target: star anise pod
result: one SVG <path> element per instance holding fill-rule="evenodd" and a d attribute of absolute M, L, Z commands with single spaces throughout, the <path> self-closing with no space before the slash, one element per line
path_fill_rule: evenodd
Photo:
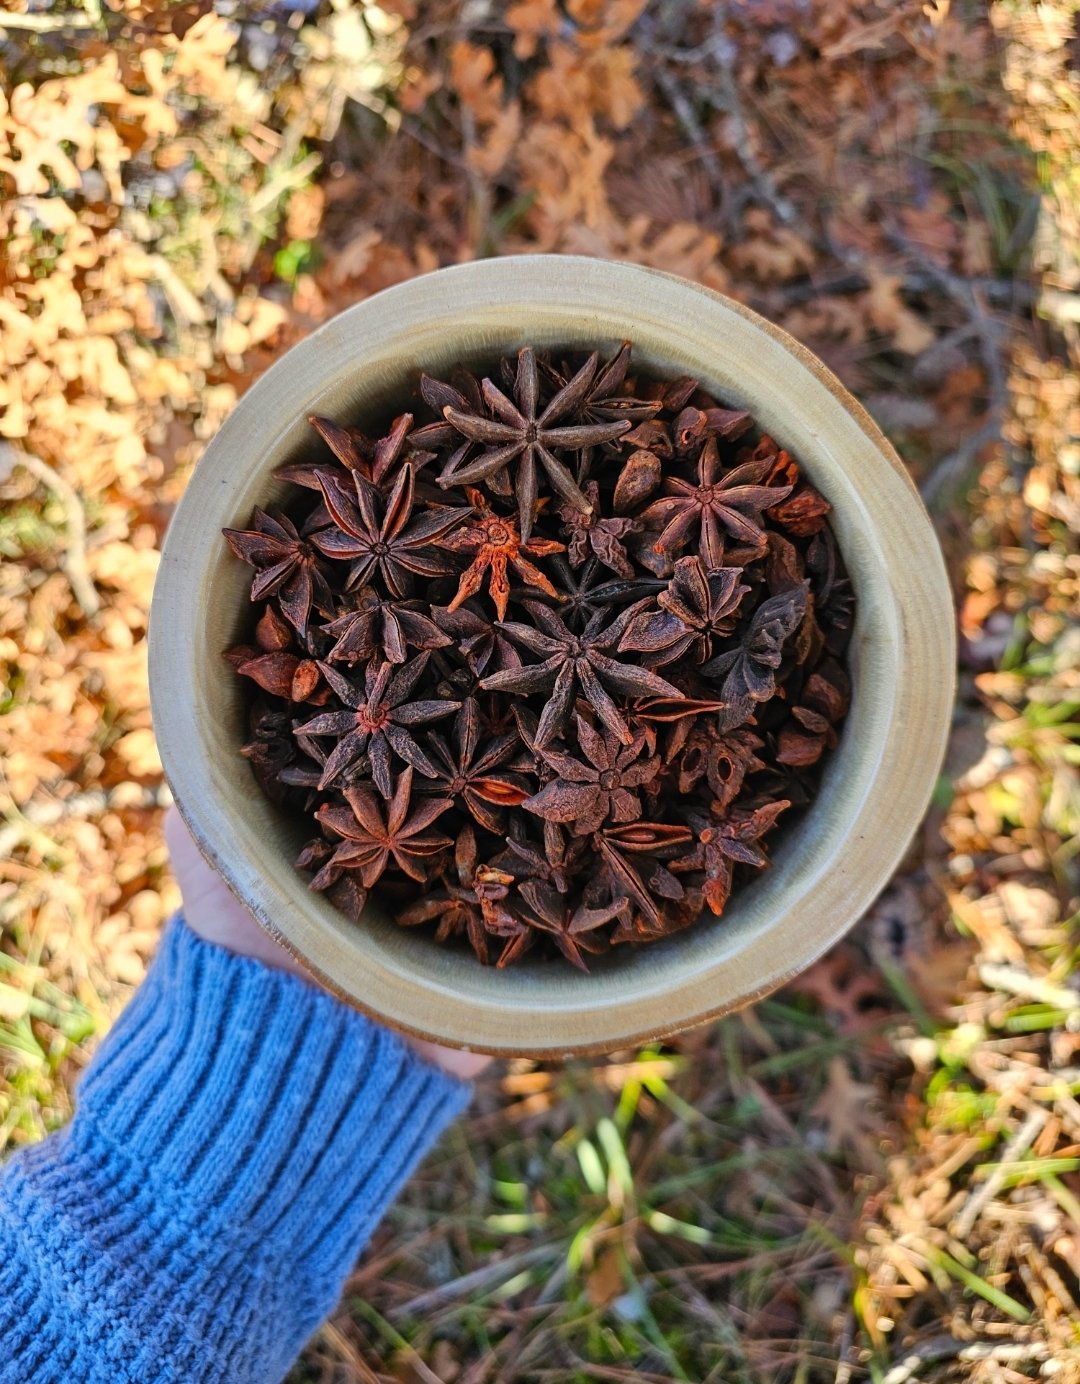
<path fill-rule="evenodd" d="M 629 625 L 619 645 L 620 652 L 635 651 L 645 653 L 651 666 L 658 667 L 674 662 L 689 653 L 696 664 L 704 663 L 712 654 L 714 641 L 728 637 L 734 631 L 739 604 L 750 588 L 739 581 L 743 568 L 717 568 L 708 573 L 699 557 L 687 557 L 676 562 L 672 580 L 656 599 L 661 611 L 640 613 Z"/>
<path fill-rule="evenodd" d="M 624 341 L 614 356 L 598 369 L 594 379 L 578 410 L 578 415 L 583 421 L 606 422 L 627 419 L 637 422 L 653 417 L 663 406 L 660 401 L 630 397 L 622 393 L 631 361 L 632 342 Z M 541 369 L 554 382 L 556 389 L 562 389 L 568 384 L 573 372 L 565 368 L 560 372 L 550 365 L 541 363 Z"/>
<path fill-rule="evenodd" d="M 236 656 L 237 651 L 230 651 L 232 661 L 238 674 L 250 678 L 265 690 L 288 701 L 296 703 L 312 701 L 322 681 L 318 665 L 314 660 L 301 658 L 287 651 L 281 650 L 264 653 L 253 651 L 249 657 Z"/>
<path fill-rule="evenodd" d="M 435 938 L 440 942 L 464 933 L 481 964 L 489 964 L 489 944 L 493 931 L 514 921 L 504 905 L 514 881 L 512 875 L 491 865 L 479 863 L 475 831 L 468 824 L 459 832 L 455 846 L 453 869 L 457 877 L 456 884 L 448 878 L 442 886 L 396 914 L 396 921 L 403 926 L 413 926 L 438 920 Z"/>
<path fill-rule="evenodd" d="M 412 443 L 413 414 L 405 413 L 395 418 L 386 434 L 376 439 L 370 439 L 357 429 L 345 428 L 330 419 L 317 415 L 310 415 L 308 420 L 346 470 L 359 473 L 377 486 L 407 457 L 416 465 L 432 457 L 432 453 L 420 454 Z M 318 488 L 318 466 L 295 465 L 281 468 L 277 474 L 282 478 L 313 488 Z"/>
<path fill-rule="evenodd" d="M 468 810 L 479 824 L 496 835 L 503 835 L 502 809 L 519 805 L 529 797 L 530 790 L 526 778 L 507 770 L 507 763 L 519 750 L 520 742 L 517 734 L 507 733 L 487 742 L 479 753 L 481 730 L 479 707 L 471 696 L 463 702 L 455 718 L 450 742 L 434 732 L 428 736 L 429 757 L 439 786 L 436 791 L 447 793 Z"/>
<path fill-rule="evenodd" d="M 391 791 L 391 759 L 393 754 L 431 779 L 438 774 L 411 734 L 414 727 L 444 718 L 458 710 L 461 701 L 432 699 L 408 700 L 426 667 L 430 655 L 423 653 L 395 670 L 390 663 L 370 663 L 365 670 L 363 684 L 357 683 L 326 662 L 320 664 L 324 677 L 348 709 L 326 712 L 295 728 L 305 735 L 340 737 L 325 765 L 319 788 L 324 789 L 367 753 L 375 785 L 387 798 Z"/>
<path fill-rule="evenodd" d="M 572 568 L 564 556 L 556 555 L 551 560 L 549 567 L 559 602 L 559 614 L 568 626 L 579 632 L 593 615 L 600 611 L 638 601 L 663 589 L 666 584 L 661 580 L 635 574 L 630 578 L 611 578 L 594 558 L 589 558 L 579 569 Z"/>
<path fill-rule="evenodd" d="M 596 931 L 625 911 L 626 903 L 621 899 L 600 908 L 590 908 L 583 903 L 575 906 L 563 895 L 534 880 L 530 880 L 519 886 L 519 892 L 529 910 L 524 921 L 550 936 L 560 952 L 581 971 L 588 971 L 582 951 L 595 954 L 607 950 L 607 939 Z"/>
<path fill-rule="evenodd" d="M 527 542 L 537 515 L 538 486 L 537 463 L 542 467 L 554 491 L 568 503 L 587 513 L 591 506 L 567 466 L 554 454 L 559 451 L 575 451 L 616 438 L 633 426 L 627 421 L 554 426 L 578 411 L 596 375 L 597 358 L 595 353 L 539 413 L 540 382 L 535 353 L 527 346 L 519 352 L 514 401 L 509 398 L 487 378 L 481 383 L 484 401 L 494 418 L 448 406 L 443 409 L 444 417 L 465 436 L 489 448 L 479 457 L 440 477 L 441 486 L 472 484 L 505 471 L 513 460 L 518 462 L 514 488 L 518 498 L 519 525 L 522 542 Z"/>
<path fill-rule="evenodd" d="M 777 738 L 776 761 L 780 764 L 801 768 L 817 763 L 826 749 L 835 748 L 838 738 L 834 728 L 846 714 L 849 702 L 849 686 L 846 674 L 835 663 L 827 662 L 820 671 L 809 676 L 796 706 L 791 709 L 791 720 L 796 724 L 789 724 L 782 728 Z"/>
<path fill-rule="evenodd" d="M 764 436 L 754 451 L 754 460 L 764 456 L 771 459 L 771 469 L 767 479 L 768 484 L 787 483 L 793 488 L 789 497 L 770 511 L 772 519 L 790 533 L 804 537 L 818 533 L 824 528 L 827 516 L 831 509 L 829 502 L 803 477 L 795 460 L 787 451 L 779 448 L 771 438 Z"/>
<path fill-rule="evenodd" d="M 682 692 L 656 674 L 634 665 L 619 662 L 604 651 L 614 649 L 637 608 L 632 606 L 605 628 L 606 613 L 602 611 L 591 618 L 581 635 L 570 632 L 558 614 L 537 602 L 527 601 L 523 603 L 536 625 L 503 621 L 502 630 L 512 641 L 545 658 L 542 663 L 492 674 L 481 681 L 483 689 L 528 694 L 552 692 L 539 721 L 536 743 L 541 748 L 549 744 L 565 723 L 572 707 L 575 691 L 579 689 L 601 720 L 627 746 L 635 738 L 611 694 L 632 698 L 655 696 L 679 699 Z"/>
<path fill-rule="evenodd" d="M 583 488 L 592 508 L 586 513 L 577 507 L 563 503 L 556 508 L 569 533 L 568 556 L 572 567 L 580 567 L 591 552 L 607 567 L 626 579 L 633 579 L 635 573 L 621 540 L 637 528 L 635 521 L 624 517 L 601 517 L 599 510 L 599 487 L 595 481 L 587 481 Z"/>
<path fill-rule="evenodd" d="M 223 534 L 235 555 L 258 570 L 251 587 L 251 601 L 261 601 L 276 593 L 282 612 L 303 639 L 306 635 L 313 602 L 328 608 L 333 600 L 318 560 L 319 555 L 312 543 L 302 538 L 293 522 L 285 514 L 271 515 L 256 506 L 253 516 L 254 529 L 248 530 L 223 529 Z"/>
<path fill-rule="evenodd" d="M 646 526 L 664 525 L 653 546 L 658 553 L 670 554 L 689 543 L 696 526 L 699 532 L 700 552 L 706 568 L 711 570 L 724 564 L 725 532 L 758 553 L 764 550 L 766 540 L 760 521 L 762 513 L 785 498 L 790 492 L 791 486 L 770 487 L 760 483 L 771 469 L 767 461 L 745 463 L 723 475 L 716 440 L 711 436 L 703 448 L 697 465 L 698 481 L 695 485 L 676 476 L 669 477 L 663 484 L 668 495 L 652 503 L 639 517 Z"/>
<path fill-rule="evenodd" d="M 704 719 L 693 723 L 679 723 L 688 726 L 686 737 L 673 737 L 673 742 L 666 747 L 665 759 L 676 764 L 676 782 L 679 794 L 686 797 L 692 794 L 703 779 L 713 796 L 713 803 L 725 808 L 736 799 L 748 774 L 761 770 L 766 766 L 756 753 L 764 747 L 764 740 L 746 728 L 722 731 L 713 723 Z"/>
<path fill-rule="evenodd" d="M 773 826 L 779 814 L 791 805 L 786 799 L 746 812 L 733 813 L 726 820 L 719 822 L 696 815 L 692 818 L 695 829 L 695 846 L 690 854 L 673 863 L 673 869 L 705 870 L 704 897 L 711 911 L 718 916 L 723 912 L 731 892 L 734 865 L 743 864 L 759 869 L 769 865 L 768 857 L 757 843 Z"/>
<path fill-rule="evenodd" d="M 747 410 L 730 410 L 717 407 L 701 408 L 688 405 L 679 412 L 672 425 L 672 432 L 676 451 L 683 453 L 693 452 L 709 438 L 714 437 L 727 441 L 735 440 L 753 426 L 753 418 Z"/>
<path fill-rule="evenodd" d="M 436 625 L 451 638 L 473 674 L 478 678 L 488 669 L 492 670 L 521 667 L 522 660 L 516 648 L 503 635 L 497 625 L 479 615 L 466 605 L 452 609 L 431 607 L 432 618 Z"/>
<path fill-rule="evenodd" d="M 654 928 L 664 928 L 663 906 L 658 900 L 678 900 L 685 894 L 682 884 L 662 862 L 678 854 L 692 840 L 690 828 L 682 825 L 647 822 L 638 822 L 625 826 L 608 826 L 592 837 L 605 866 L 604 882 L 617 898 L 628 899 L 643 912 Z"/>
<path fill-rule="evenodd" d="M 798 628 L 806 614 L 807 592 L 804 586 L 767 599 L 754 612 L 748 630 L 737 648 L 718 655 L 701 669 L 703 676 L 717 680 L 723 678 L 722 695 L 726 700 L 735 701 L 745 697 L 757 702 L 765 701 L 774 694 L 776 673 L 782 663 L 784 644 Z"/>
<path fill-rule="evenodd" d="M 312 884 L 313 890 L 321 887 L 319 881 L 324 872 L 345 868 L 358 872 L 364 889 L 372 889 L 392 859 L 407 876 L 421 883 L 426 880 L 429 860 L 453 844 L 452 838 L 427 833 L 426 829 L 454 804 L 448 798 L 425 798 L 413 805 L 411 799 L 413 769 L 408 765 L 401 773 L 386 803 L 363 785 L 348 785 L 343 789 L 347 806 L 323 805 L 316 814 L 320 824 L 343 839 Z"/>
<path fill-rule="evenodd" d="M 481 589 L 486 574 L 488 578 L 489 592 L 501 621 L 505 616 L 510 594 L 508 566 L 529 585 L 554 597 L 558 594 L 547 577 L 523 555 L 545 556 L 566 550 L 563 544 L 553 540 L 534 538 L 525 540 L 521 537 L 515 519 L 495 514 L 479 491 L 470 488 L 468 494 L 477 518 L 475 522 L 445 537 L 442 546 L 452 552 L 476 555 L 460 580 L 458 590 L 447 608 L 452 612 Z"/>
<path fill-rule="evenodd" d="M 543 844 L 539 847 L 526 833 L 524 825 L 519 819 L 511 819 L 506 839 L 506 851 L 499 856 L 497 862 L 518 880 L 535 879 L 563 893 L 570 892 L 572 877 L 576 874 L 587 846 L 586 839 L 579 837 L 569 837 L 555 822 L 548 820 L 543 821 Z"/>
<path fill-rule="evenodd" d="M 391 596 L 402 598 L 410 593 L 412 576 L 436 577 L 453 571 L 453 566 L 432 546 L 470 515 L 467 507 L 439 508 L 413 518 L 416 479 L 411 467 L 404 467 L 385 502 L 375 487 L 358 473 L 354 473 L 355 502 L 340 483 L 330 477 L 320 476 L 320 491 L 336 526 L 312 535 L 312 542 L 326 557 L 353 562 L 346 584 L 347 591 L 368 583 L 377 571 Z"/>
<path fill-rule="evenodd" d="M 399 664 L 406 661 L 408 647 L 425 650 L 447 647 L 454 641 L 425 613 L 423 602 L 383 599 L 370 587 L 362 587 L 347 600 L 348 608 L 321 628 L 336 641 L 325 656 L 328 662 L 356 663 L 377 660 Z"/>
<path fill-rule="evenodd" d="M 572 824 L 576 835 L 592 834 L 605 822 L 626 823 L 638 819 L 643 811 L 640 796 L 632 791 L 653 778 L 661 765 L 657 756 L 641 758 L 648 737 L 643 730 L 635 734 L 629 744 L 624 744 L 616 735 L 600 733 L 582 717 L 577 716 L 577 736 L 584 760 L 562 750 L 543 749 L 543 758 L 557 776 L 537 793 L 521 802 L 524 808 L 550 821 Z"/>

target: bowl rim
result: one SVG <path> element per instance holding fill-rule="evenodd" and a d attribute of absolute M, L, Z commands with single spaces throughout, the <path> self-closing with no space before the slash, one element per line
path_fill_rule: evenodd
<path fill-rule="evenodd" d="M 262 926 L 332 992 L 380 1021 L 425 1040 L 478 1051 L 543 1057 L 596 1053 L 660 1038 L 705 1023 L 762 998 L 818 958 L 860 917 L 890 877 L 927 807 L 945 751 L 955 682 L 953 607 L 943 559 L 923 504 L 896 453 L 868 414 L 808 348 L 742 304 L 687 280 L 642 266 L 575 256 L 533 255 L 480 261 L 436 271 L 385 290 L 339 313 L 280 357 L 242 397 L 205 452 L 169 525 L 151 608 L 149 663 L 152 708 L 166 780 L 201 852 Z M 900 652 L 912 652 L 919 623 L 922 677 L 871 690 L 876 707 L 877 747 L 889 777 L 884 785 L 871 780 L 866 751 L 849 747 L 848 757 L 864 777 L 862 801 L 849 803 L 850 822 L 863 828 L 851 849 L 864 864 L 858 878 L 836 882 L 839 854 L 815 861 L 814 883 L 837 911 L 831 918 L 816 897 L 778 895 L 788 910 L 774 928 L 789 950 L 769 957 L 759 975 L 722 987 L 744 952 L 721 941 L 693 948 L 722 989 L 713 1004 L 703 1000 L 704 979 L 659 989 L 640 983 L 632 1001 L 619 1002 L 619 986 L 583 991 L 574 982 L 520 981 L 494 968 L 503 994 L 457 994 L 436 974 L 406 975 L 394 943 L 354 924 L 350 941 L 331 905 L 308 891 L 291 864 L 268 853 L 243 812 L 260 813 L 250 794 L 206 754 L 196 612 L 203 609 L 220 526 L 235 521 L 227 505 L 246 478 L 264 483 L 278 461 L 267 454 L 300 422 L 288 398 L 293 376 L 305 369 L 315 382 L 356 380 L 358 343 L 370 361 L 389 360 L 400 378 L 407 331 L 429 332 L 467 304 L 479 304 L 468 330 L 541 343 L 536 324 L 553 312 L 568 324 L 596 315 L 595 337 L 640 339 L 632 308 L 612 308 L 610 303 L 645 303 L 660 316 L 650 320 L 650 334 L 680 331 L 694 309 L 788 366 L 787 384 L 801 387 L 827 423 L 844 433 L 885 494 L 866 542 L 892 554 L 886 580 L 875 584 L 875 614 Z M 810 441 L 826 455 L 830 442 L 814 430 L 784 439 L 801 460 Z M 302 415 L 312 412 L 328 386 L 303 392 Z M 664 1011 L 665 1000 L 692 992 L 696 1001 Z M 895 588 L 899 553 L 907 562 L 904 587 Z M 687 932 L 639 953 L 685 944 Z M 793 902 L 803 902 L 809 924 L 793 916 Z M 675 978 L 690 962 L 683 963 L 663 961 Z M 408 367 L 414 375 L 425 362 L 420 352 Z M 869 620 L 858 590 L 859 619 Z M 857 490 L 850 466 L 843 479 Z M 235 769 L 252 778 L 237 755 Z M 751 408 L 760 417 L 769 400 Z"/>

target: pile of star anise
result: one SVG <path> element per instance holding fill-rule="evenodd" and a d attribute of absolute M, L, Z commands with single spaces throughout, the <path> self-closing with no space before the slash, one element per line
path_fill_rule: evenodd
<path fill-rule="evenodd" d="M 377 438 L 321 417 L 310 419 L 323 443 L 277 474 L 303 489 L 287 511 L 255 511 L 248 531 L 226 530 L 234 554 L 257 569 L 250 596 L 261 608 L 251 642 L 226 656 L 254 685 L 246 757 L 268 796 L 318 827 L 296 862 L 339 908 L 358 919 L 370 889 L 403 926 L 434 924 L 437 941 L 463 936 L 481 960 L 507 966 L 528 951 L 557 951 L 584 969 L 583 953 L 661 938 L 726 905 L 734 883 L 761 868 L 780 815 L 807 806 L 849 702 L 843 661 L 853 619 L 853 594 L 827 520 L 828 506 L 783 447 L 756 432 L 749 412 L 723 407 L 692 380 L 632 375 L 629 342 L 608 361 L 543 357 L 527 347 L 479 377 L 459 370 L 449 383 L 421 376 L 418 399 Z"/>

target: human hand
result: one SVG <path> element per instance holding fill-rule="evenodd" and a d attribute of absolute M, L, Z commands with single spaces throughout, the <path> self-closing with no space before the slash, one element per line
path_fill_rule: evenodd
<path fill-rule="evenodd" d="M 183 900 L 184 917 L 190 929 L 205 940 L 298 976 L 308 983 L 317 985 L 318 981 L 282 946 L 271 937 L 235 897 L 218 874 L 202 856 L 175 806 L 171 806 L 164 817 L 164 833 L 173 869 Z M 426 1060 L 461 1079 L 470 1080 L 492 1060 L 484 1055 L 447 1048 L 402 1034 L 404 1039 Z"/>

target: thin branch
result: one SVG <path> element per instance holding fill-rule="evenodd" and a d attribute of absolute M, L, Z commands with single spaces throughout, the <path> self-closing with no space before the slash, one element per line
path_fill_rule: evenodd
<path fill-rule="evenodd" d="M 71 485 L 49 465 L 10 442 L 0 440 L 0 475 L 9 472 L 12 466 L 21 464 L 56 494 L 64 508 L 67 522 L 66 549 L 60 563 L 76 600 L 86 617 L 91 620 L 100 611 L 100 601 L 86 566 L 86 529 L 85 512 L 79 495 Z"/>
<path fill-rule="evenodd" d="M 965 1343 L 950 1336 L 935 1336 L 911 1349 L 882 1379 L 882 1384 L 908 1384 L 918 1376 L 925 1366 L 948 1360 L 966 1363 L 989 1361 L 1002 1364 L 1015 1364 L 1044 1361 L 1049 1357 L 1049 1348 L 1043 1343 L 1034 1341 L 1023 1344 L 995 1344 L 984 1342 Z"/>
<path fill-rule="evenodd" d="M 1009 1171 L 1009 1165 L 1015 1162 L 1029 1147 L 1049 1119 L 1049 1114 L 1045 1110 L 1035 1109 L 1030 1113 L 1004 1150 L 997 1166 L 983 1185 L 971 1194 L 952 1224 L 951 1231 L 962 1242 L 969 1235 L 982 1211 L 1001 1188 Z"/>

